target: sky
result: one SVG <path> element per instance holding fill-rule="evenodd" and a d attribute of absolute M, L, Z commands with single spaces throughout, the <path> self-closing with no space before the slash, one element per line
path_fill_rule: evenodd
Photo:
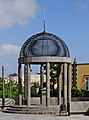
<path fill-rule="evenodd" d="M 43 31 L 43 25 L 44 15 L 45 17 L 46 23 L 46 31 L 54 34 L 60 37 L 67 45 L 69 49 L 72 62 L 75 57 L 77 58 L 77 62 L 80 63 L 89 63 L 89 53 L 88 55 L 89 47 L 89 0 L 0 0 L 0 68 L 5 65 L 5 74 L 8 75 L 12 73 L 17 73 L 19 52 L 20 52 L 21 47 L 26 40 L 30 37 L 35 34 Z M 36 66 L 33 66 L 33 72 L 36 72 Z M 44 14 L 44 6 L 45 8 L 45 15 Z M 0 70 L 0 75 L 1 73 L 1 68 Z"/>

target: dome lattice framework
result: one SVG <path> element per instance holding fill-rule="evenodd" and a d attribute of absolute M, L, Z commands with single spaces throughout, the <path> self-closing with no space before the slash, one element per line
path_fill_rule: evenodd
<path fill-rule="evenodd" d="M 64 41 L 57 36 L 53 34 L 49 33 L 48 33 L 44 31 L 45 32 L 39 33 L 38 34 L 31 36 L 33 37 L 28 38 L 27 40 L 23 45 L 20 52 L 20 57 L 31 57 L 29 56 L 33 57 L 46 56 L 50 56 L 65 57 L 70 57 L 69 51 L 67 46 Z"/>

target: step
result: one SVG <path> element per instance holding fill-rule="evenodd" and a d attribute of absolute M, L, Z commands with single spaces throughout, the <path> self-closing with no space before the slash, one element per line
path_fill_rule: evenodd
<path fill-rule="evenodd" d="M 41 110 L 41 111 L 45 110 L 48 111 L 46 110 L 50 111 L 48 110 L 55 111 L 56 111 L 60 108 L 57 106 L 49 106 L 51 107 L 38 106 L 26 107 L 28 106 L 23 107 L 19 107 L 13 106 L 14 107 L 10 107 L 6 109 L 17 110 Z"/>
<path fill-rule="evenodd" d="M 9 108 L 7 110 L 11 111 L 9 110 L 17 111 L 50 111 L 54 112 L 55 111 L 59 111 L 57 110 L 53 110 L 41 109 L 20 109 L 16 108 L 18 109 L 14 108 L 16 109 Z"/>
<path fill-rule="evenodd" d="M 37 107 L 38 106 L 30 107 L 25 107 L 27 106 L 23 107 L 19 107 L 13 106 L 14 107 L 9 107 L 5 110 L 3 110 L 3 112 L 8 113 L 15 113 L 19 114 L 17 113 L 22 114 L 54 114 L 58 115 L 59 114 L 59 110 L 58 107 L 52 107 L 54 106 L 48 107 L 41 107 L 43 106 Z"/>
<path fill-rule="evenodd" d="M 58 115 L 58 113 L 57 112 L 53 112 L 49 111 L 50 112 L 46 111 L 20 111 L 8 110 L 10 111 L 7 110 L 2 111 L 5 113 L 10 113 L 23 114 L 47 114 Z"/>
<path fill-rule="evenodd" d="M 2 111 L 6 113 L 10 113 L 23 114 L 56 114 L 57 116 L 58 112 L 48 111 L 20 111 L 8 110 L 7 110 Z"/>

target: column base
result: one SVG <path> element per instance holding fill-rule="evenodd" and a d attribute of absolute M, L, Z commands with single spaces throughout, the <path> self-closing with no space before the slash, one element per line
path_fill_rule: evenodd
<path fill-rule="evenodd" d="M 60 107 L 60 115 L 65 115 L 63 116 L 68 115 L 67 108 L 65 104 L 62 104 Z"/>
<path fill-rule="evenodd" d="M 22 104 L 22 96 L 23 95 L 19 94 L 19 106 L 23 105 Z"/>
<path fill-rule="evenodd" d="M 27 98 L 27 106 L 31 106 L 31 99 L 29 98 Z"/>
<path fill-rule="evenodd" d="M 67 110 L 69 117 L 70 115 L 70 102 L 67 102 Z"/>
<path fill-rule="evenodd" d="M 3 109 L 5 105 L 4 106 L 5 102 L 5 98 L 2 98 L 2 104 L 1 109 Z"/>
<path fill-rule="evenodd" d="M 42 105 L 45 106 L 46 106 L 46 88 L 41 89 L 42 91 Z"/>
<path fill-rule="evenodd" d="M 27 99 L 24 99 L 24 103 L 23 101 L 24 105 L 27 105 Z"/>
<path fill-rule="evenodd" d="M 50 105 L 50 97 L 47 97 L 46 100 L 46 107 L 49 107 Z"/>

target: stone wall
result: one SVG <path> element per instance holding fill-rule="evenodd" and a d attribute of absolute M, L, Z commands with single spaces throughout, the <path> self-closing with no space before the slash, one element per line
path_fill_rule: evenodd
<path fill-rule="evenodd" d="M 89 107 L 89 101 L 72 101 L 71 104 L 71 113 L 82 113 L 87 111 Z M 31 104 L 34 105 L 40 105 L 40 98 L 38 97 L 32 97 L 31 100 Z M 13 99 L 7 98 L 5 100 L 5 106 L 14 105 L 15 103 L 15 101 Z M 50 103 L 52 106 L 56 106 L 57 104 L 57 98 L 55 97 L 51 97 L 50 102 Z M 0 106 L 2 106 L 2 100 L 0 97 Z M 45 97 L 44 100 L 45 102 Z"/>
<path fill-rule="evenodd" d="M 39 106 L 40 102 L 40 98 L 38 96 L 37 98 L 33 97 L 31 99 L 31 103 L 32 105 L 36 104 L 37 105 L 38 104 Z M 55 97 L 51 97 L 50 102 L 51 105 L 57 105 L 57 98 Z M 44 96 L 44 101 L 46 101 L 45 97 Z"/>
<path fill-rule="evenodd" d="M 89 101 L 76 101 L 74 102 L 75 101 L 71 102 L 71 113 L 82 113 L 87 111 L 89 107 Z"/>
<path fill-rule="evenodd" d="M 72 101 L 71 104 L 71 113 L 82 113 L 87 111 L 89 107 L 89 101 Z M 40 104 L 40 98 L 38 96 L 37 98 L 33 97 L 32 99 L 31 97 L 31 104 L 35 104 L 33 103 L 37 104 Z M 57 98 L 53 97 L 51 97 L 50 102 L 51 105 L 57 105 Z"/>

